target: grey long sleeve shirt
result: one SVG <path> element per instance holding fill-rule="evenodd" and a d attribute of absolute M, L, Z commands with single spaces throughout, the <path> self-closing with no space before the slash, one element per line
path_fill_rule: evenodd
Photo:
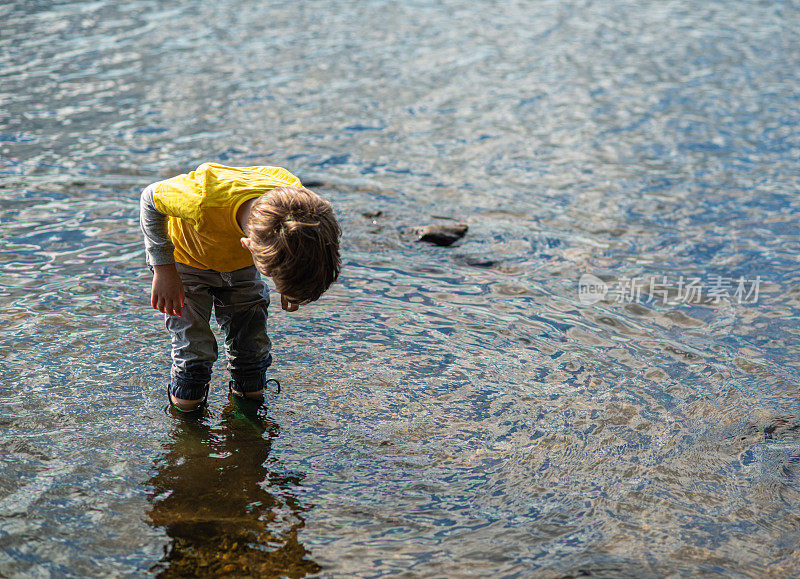
<path fill-rule="evenodd" d="M 154 193 L 157 182 L 144 189 L 140 198 L 140 224 L 144 239 L 147 263 L 151 266 L 162 265 L 174 263 L 174 246 L 170 239 L 168 232 L 168 217 L 156 209 L 154 198 Z"/>

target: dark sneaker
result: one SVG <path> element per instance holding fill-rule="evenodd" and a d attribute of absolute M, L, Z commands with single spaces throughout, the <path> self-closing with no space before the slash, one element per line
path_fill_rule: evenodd
<path fill-rule="evenodd" d="M 266 429 L 263 423 L 265 417 L 266 407 L 263 399 L 254 399 L 235 393 L 233 387 L 236 383 L 229 381 L 229 393 L 228 397 L 234 418 L 257 429 L 262 434 Z"/>
<path fill-rule="evenodd" d="M 173 415 L 190 417 L 189 416 L 201 416 L 207 404 L 207 400 L 209 391 L 209 385 L 206 386 L 204 396 L 201 403 L 197 407 L 188 410 L 181 408 L 173 402 L 173 399 L 170 390 L 170 385 L 167 385 L 166 391 L 169 404 L 169 410 Z"/>

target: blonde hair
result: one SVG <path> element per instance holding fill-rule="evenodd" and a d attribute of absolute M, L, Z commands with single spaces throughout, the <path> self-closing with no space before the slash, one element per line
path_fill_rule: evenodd
<path fill-rule="evenodd" d="M 261 195 L 252 205 L 247 225 L 248 235 L 254 246 L 252 250 L 256 266 L 263 273 L 273 278 L 277 290 L 295 303 L 302 304 L 317 300 L 338 277 L 341 267 L 339 251 L 339 239 L 341 231 L 330 203 L 315 193 L 303 187 L 279 187 Z"/>

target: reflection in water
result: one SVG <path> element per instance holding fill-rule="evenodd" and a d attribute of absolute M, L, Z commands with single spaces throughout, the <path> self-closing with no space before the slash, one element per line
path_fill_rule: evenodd
<path fill-rule="evenodd" d="M 553 0 L 482 3 L 464 0 L 406 2 L 339 0 L 329 2 L 32 0 L 0 4 L 0 576 L 145 576 L 147 572 L 258 575 L 259 564 L 285 574 L 313 573 L 294 531 L 320 567 L 330 576 L 621 576 L 797 576 L 800 565 L 800 327 L 798 105 L 800 27 L 797 2 L 692 2 Z M 168 370 L 162 320 L 151 308 L 136 206 L 142 186 L 213 160 L 231 165 L 282 164 L 333 201 L 345 232 L 343 276 L 322 300 L 292 316 L 274 311 L 276 372 L 294 384 L 269 411 L 282 433 L 251 431 L 231 413 L 184 424 L 160 411 Z M 708 289 L 716 278 L 758 277 L 764 282 L 758 304 L 679 302 L 675 281 L 698 277 Z M 406 230 L 433 222 L 435 215 L 467 221 L 468 236 L 447 250 L 417 243 Z M 579 300 L 578 281 L 585 272 L 602 279 L 618 296 L 588 306 Z M 656 276 L 675 305 L 650 294 L 626 302 L 634 281 Z M 304 478 L 281 475 L 283 465 L 301 465 Z"/>
<path fill-rule="evenodd" d="M 171 540 L 164 557 L 152 570 L 162 577 L 228 574 L 299 577 L 319 571 L 320 567 L 306 557 L 306 549 L 297 541 L 297 533 L 304 525 L 303 513 L 311 507 L 302 503 L 295 490 L 303 477 L 300 473 L 278 471 L 267 466 L 272 440 L 278 433 L 278 424 L 239 401 L 231 400 L 217 424 L 209 424 L 209 418 L 179 417 L 167 453 L 156 463 L 156 472 L 149 482 L 153 489 L 149 515 L 152 526 L 163 528 Z"/>

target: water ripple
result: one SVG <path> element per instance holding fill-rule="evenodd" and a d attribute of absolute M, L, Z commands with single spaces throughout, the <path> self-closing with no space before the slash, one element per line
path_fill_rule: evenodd
<path fill-rule="evenodd" d="M 0 6 L 5 31 L 0 40 L 0 329 L 0 574 L 108 575 L 181 574 L 481 575 L 626 576 L 685 574 L 797 574 L 798 437 L 797 291 L 797 108 L 798 13 L 790 3 L 710 2 L 697 7 L 678 2 L 507 2 L 487 10 L 464 3 L 310 2 L 283 6 L 246 2 L 15 2 Z M 274 370 L 284 390 L 255 421 L 226 398 L 226 370 L 216 365 L 207 415 L 195 422 L 180 422 L 163 410 L 169 360 L 162 319 L 149 306 L 149 283 L 137 223 L 137 198 L 142 186 L 206 162 L 285 165 L 334 201 L 345 232 L 343 277 L 321 301 L 290 316 L 272 307 Z M 679 300 L 678 278 L 761 278 L 757 302 Z M 612 286 L 625 279 L 668 278 L 664 299 L 580 301 L 577 283 L 588 272 Z M 412 229 L 443 217 L 468 223 L 467 238 L 450 249 L 416 243 Z"/>

